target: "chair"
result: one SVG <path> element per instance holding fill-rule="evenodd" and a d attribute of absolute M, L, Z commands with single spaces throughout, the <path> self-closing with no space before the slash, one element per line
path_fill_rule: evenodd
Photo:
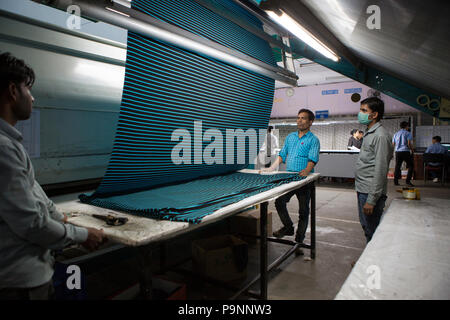
<path fill-rule="evenodd" d="M 426 183 L 427 177 L 426 173 L 429 171 L 442 171 L 441 183 L 444 184 L 445 180 L 444 178 L 445 176 L 445 155 L 443 154 L 431 153 L 425 153 L 423 154 L 424 176 L 424 183 Z M 431 163 L 442 163 L 438 166 L 432 166 L 428 164 Z"/>

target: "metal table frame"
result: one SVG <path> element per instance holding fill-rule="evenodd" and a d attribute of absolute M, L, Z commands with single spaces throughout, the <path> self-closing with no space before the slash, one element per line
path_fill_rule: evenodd
<path fill-rule="evenodd" d="M 315 184 L 314 180 L 306 185 L 310 187 L 311 192 L 310 207 L 310 245 L 298 243 L 294 241 L 269 237 L 267 233 L 268 200 L 260 203 L 260 226 L 261 234 L 258 238 L 260 239 L 260 273 L 252 280 L 243 287 L 238 290 L 229 300 L 234 300 L 244 294 L 262 300 L 267 300 L 268 296 L 268 278 L 269 272 L 277 267 L 286 260 L 299 248 L 305 248 L 310 250 L 310 258 L 315 260 L 316 250 L 316 195 Z M 152 248 L 159 243 L 157 243 L 136 247 L 138 265 L 140 267 L 138 271 L 140 283 L 141 296 L 146 299 L 151 299 L 152 295 L 152 275 L 148 271 L 148 262 L 152 255 Z M 291 246 L 292 247 L 268 266 L 268 242 L 274 242 Z M 162 248 L 160 251 L 160 260 L 161 270 L 166 270 L 166 257 L 164 245 L 162 242 Z M 256 281 L 260 280 L 260 292 L 256 293 L 248 290 Z M 233 290 L 235 288 L 211 279 L 204 278 L 202 279 Z M 305 187 L 301 185 L 299 188 Z"/>
<path fill-rule="evenodd" d="M 220 282 L 224 287 L 239 291 L 230 298 L 235 299 L 243 294 L 256 298 L 266 300 L 268 295 L 268 273 L 287 259 L 299 248 L 304 248 L 309 249 L 311 258 L 315 259 L 316 239 L 316 197 L 315 182 L 320 176 L 316 177 L 306 184 L 301 185 L 295 188 L 286 190 L 268 199 L 266 198 L 260 201 L 254 201 L 251 205 L 255 205 L 260 204 L 260 228 L 261 232 L 260 239 L 260 273 L 252 280 L 242 288 L 238 289 L 229 286 Z M 284 239 L 276 239 L 267 235 L 267 224 L 268 202 L 294 190 L 301 188 L 309 185 L 311 190 L 310 209 L 310 245 L 302 244 L 292 241 Z M 156 247 L 160 247 L 160 269 L 164 271 L 171 268 L 166 268 L 166 257 L 165 242 L 168 238 L 162 238 L 162 239 L 141 245 L 133 246 L 138 266 L 138 275 L 141 297 L 145 299 L 152 299 L 152 273 L 149 267 L 153 252 Z M 268 265 L 268 241 L 292 246 L 289 250 L 279 257 L 272 263 Z M 247 290 L 260 279 L 260 294 Z M 242 212 L 243 208 L 229 212 L 215 222 L 220 221 L 237 213 Z M 86 259 L 101 256 L 102 252 L 95 252 L 85 256 Z M 209 223 L 197 225 L 196 228 L 202 227 L 207 227 Z M 186 232 L 182 232 L 171 237 L 170 239 L 176 238 Z M 106 251 L 111 251 L 107 247 Z"/>

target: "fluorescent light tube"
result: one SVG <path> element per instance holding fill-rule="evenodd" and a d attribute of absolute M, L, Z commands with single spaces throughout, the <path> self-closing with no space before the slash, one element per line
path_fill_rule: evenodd
<path fill-rule="evenodd" d="M 288 15 L 281 10 L 282 14 L 281 17 L 274 12 L 269 10 L 265 12 L 277 23 L 289 31 L 304 42 L 313 48 L 326 57 L 336 62 L 339 61 L 339 57 L 331 50 L 322 43 L 313 35 Z"/>

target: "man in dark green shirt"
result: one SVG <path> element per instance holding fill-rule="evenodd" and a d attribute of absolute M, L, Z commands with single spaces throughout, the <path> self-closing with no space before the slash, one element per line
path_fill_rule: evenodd
<path fill-rule="evenodd" d="M 367 242 L 370 241 L 380 221 L 387 197 L 387 175 L 389 168 L 389 163 L 393 156 L 392 138 L 380 122 L 384 113 L 384 105 L 383 101 L 375 97 L 371 97 L 361 101 L 360 111 L 358 115 L 358 119 L 361 124 L 367 125 L 367 129 L 365 134 L 356 165 L 355 186 L 357 192 L 359 215 L 361 224 L 365 234 Z"/>

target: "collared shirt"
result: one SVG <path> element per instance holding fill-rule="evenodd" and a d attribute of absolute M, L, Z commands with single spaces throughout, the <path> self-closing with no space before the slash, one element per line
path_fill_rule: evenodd
<path fill-rule="evenodd" d="M 437 143 L 434 143 L 428 147 L 425 153 L 446 154 L 448 153 L 448 150 L 442 146 L 439 142 L 435 142 Z M 433 166 L 437 166 L 441 164 L 442 163 L 434 163 L 430 162 L 429 164 Z"/>
<path fill-rule="evenodd" d="M 408 141 L 414 140 L 412 134 L 408 131 L 404 129 L 402 129 L 397 132 L 393 135 L 392 142 L 396 143 L 395 144 L 395 152 L 401 152 L 410 151 L 410 149 L 408 145 Z"/>
<path fill-rule="evenodd" d="M 73 242 L 81 243 L 87 240 L 88 233 L 87 229 L 73 226 L 62 222 L 64 215 L 57 211 L 53 202 L 48 198 L 35 178 L 33 166 L 25 149 L 21 143 L 22 137 L 21 133 L 0 117 L 0 288 L 29 288 L 41 285 L 49 281 L 53 275 L 53 258 L 49 249 L 61 249 Z"/>
<path fill-rule="evenodd" d="M 389 168 L 389 163 L 393 156 L 393 148 L 390 135 L 380 123 L 378 122 L 369 129 L 364 136 L 364 138 L 360 152 L 356 163 L 355 186 L 357 192 L 368 194 L 367 203 L 375 205 L 380 196 L 387 194 L 387 175 Z"/>
<path fill-rule="evenodd" d="M 315 164 L 319 161 L 320 143 L 319 139 L 310 131 L 309 131 L 299 139 L 298 132 L 293 132 L 286 137 L 283 147 L 279 154 L 283 161 L 283 163 L 286 162 L 286 170 L 289 171 L 299 172 L 306 168 L 309 161 L 315 162 Z M 310 172 L 314 172 L 314 168 L 313 170 Z"/>

